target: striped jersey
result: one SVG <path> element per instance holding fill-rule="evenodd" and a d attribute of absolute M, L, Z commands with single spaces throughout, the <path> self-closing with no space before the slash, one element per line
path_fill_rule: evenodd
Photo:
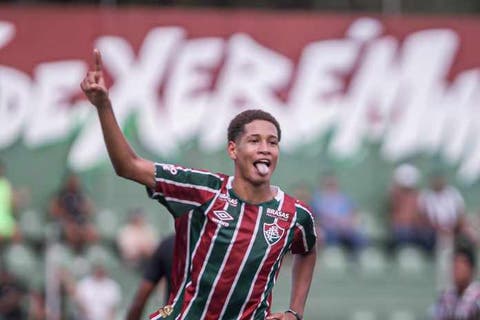
<path fill-rule="evenodd" d="M 476 320 L 480 319 L 480 282 L 474 281 L 469 285 L 461 295 L 456 291 L 458 290 L 452 288 L 447 290 L 442 293 L 434 309 L 434 320 Z"/>
<path fill-rule="evenodd" d="M 315 246 L 316 238 L 313 216 L 310 211 L 304 204 L 284 193 L 278 187 L 275 199 L 259 204 L 250 204 L 237 197 L 232 188 L 233 177 L 226 175 L 191 169 L 169 164 L 156 164 L 156 183 L 154 189 L 148 189 L 149 196 L 164 205 L 175 219 L 176 239 L 171 283 L 172 289 L 167 306 L 150 315 L 151 319 L 239 319 L 249 319 L 262 320 L 269 314 L 272 297 L 272 290 L 284 256 L 289 251 L 296 254 L 309 252 Z"/>

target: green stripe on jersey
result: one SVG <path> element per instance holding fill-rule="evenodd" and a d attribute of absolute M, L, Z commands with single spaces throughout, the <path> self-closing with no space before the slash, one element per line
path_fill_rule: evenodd
<path fill-rule="evenodd" d="M 197 295 L 185 318 L 188 319 L 196 319 L 202 314 L 208 303 L 207 299 L 214 289 L 213 286 L 217 277 L 222 272 L 221 268 L 224 262 L 224 260 L 228 258 L 228 250 L 230 245 L 234 245 L 233 241 L 236 231 L 240 226 L 241 220 L 244 210 L 244 205 L 240 205 L 236 207 L 230 205 L 226 210 L 234 219 L 228 221 L 228 227 L 220 225 L 217 226 L 216 235 L 214 239 L 213 245 L 210 249 L 210 255 L 207 259 L 204 271 L 197 283 Z"/>
<path fill-rule="evenodd" d="M 186 261 L 187 266 L 188 270 L 186 274 L 186 279 L 184 279 L 184 284 L 188 283 L 191 279 L 191 274 L 190 270 L 193 253 L 197 245 L 201 239 L 201 234 L 204 227 L 207 221 L 206 217 L 201 209 L 197 209 L 192 212 L 190 222 L 189 250 L 188 255 L 188 261 Z M 174 306 L 174 310 L 172 314 L 172 319 L 180 313 L 182 309 L 184 298 L 185 289 L 185 285 L 178 289 L 182 292 L 180 292 L 179 297 Z M 210 202 L 206 204 L 207 207 L 210 203 Z"/>
<path fill-rule="evenodd" d="M 311 214 L 307 211 L 302 206 L 296 205 L 297 219 L 297 223 L 303 227 L 305 233 L 307 245 L 307 252 L 311 250 L 315 246 L 317 237 L 316 234 L 315 223 Z"/>
<path fill-rule="evenodd" d="M 280 259 L 278 259 L 272 267 L 272 271 L 269 277 L 266 288 L 264 292 L 263 298 L 261 303 L 259 307 L 254 314 L 253 319 L 264 319 L 265 315 L 264 314 L 268 306 L 267 302 L 268 302 L 266 298 L 270 295 L 273 289 L 276 279 L 276 275 L 280 268 L 283 258 L 288 251 L 290 246 L 285 246 L 282 251 L 280 255 Z M 294 230 L 293 228 L 288 231 L 289 233 L 287 236 L 287 243 L 291 243 L 293 239 L 294 235 Z"/>
<path fill-rule="evenodd" d="M 156 171 L 156 178 L 161 178 L 172 181 L 181 183 L 194 185 L 201 186 L 217 190 L 220 188 L 222 180 L 220 176 L 216 174 L 204 171 L 172 165 L 173 164 L 165 164 L 155 163 Z"/>
<path fill-rule="evenodd" d="M 263 229 L 264 223 L 271 224 L 274 219 L 265 214 L 267 208 L 279 209 L 279 201 L 273 201 L 261 206 L 263 207 L 263 213 L 258 228 L 255 240 L 243 269 L 238 280 L 233 290 L 230 300 L 225 303 L 228 303 L 224 315 L 221 319 L 236 319 L 240 314 L 241 309 L 250 293 L 251 288 L 255 285 L 254 278 L 259 270 L 261 264 L 269 253 L 269 246 L 264 237 L 264 233 Z"/>
<path fill-rule="evenodd" d="M 205 204 L 205 202 L 212 199 L 214 195 L 221 187 L 223 179 L 220 175 L 188 168 L 181 167 L 170 164 L 163 164 L 155 163 L 156 170 L 155 177 L 156 185 L 154 190 L 147 188 L 147 191 L 150 197 L 156 199 L 167 208 L 167 209 L 174 217 L 178 217 Z"/>

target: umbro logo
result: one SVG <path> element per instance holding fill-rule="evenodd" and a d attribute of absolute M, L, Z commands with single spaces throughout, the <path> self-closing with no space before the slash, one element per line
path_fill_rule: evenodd
<path fill-rule="evenodd" d="M 214 215 L 218 218 L 223 221 L 229 221 L 234 219 L 229 213 L 223 210 L 215 210 L 214 213 Z"/>
<path fill-rule="evenodd" d="M 230 221 L 234 219 L 229 213 L 223 210 L 216 210 L 212 213 L 214 213 L 215 217 L 212 218 L 212 221 L 222 226 L 227 227 L 229 226 L 229 223 L 226 221 Z"/>

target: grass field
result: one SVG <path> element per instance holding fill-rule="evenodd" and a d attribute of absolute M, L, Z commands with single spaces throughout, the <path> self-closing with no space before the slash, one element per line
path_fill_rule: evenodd
<path fill-rule="evenodd" d="M 305 320 L 422 320 L 427 319 L 427 313 L 435 298 L 434 268 L 431 262 L 427 263 L 422 271 L 409 274 L 402 273 L 394 264 L 390 264 L 383 272 L 367 273 L 363 272 L 360 267 L 355 264 L 349 264 L 344 271 L 327 269 L 320 256 L 318 261 L 314 278 L 310 292 L 305 313 Z M 274 290 L 273 304 L 272 311 L 282 311 L 289 307 L 290 287 L 292 258 L 287 256 L 284 263 Z M 161 291 L 155 296 L 150 299 L 148 309 L 154 311 L 161 299 Z"/>
<path fill-rule="evenodd" d="M 389 266 L 383 272 L 375 273 L 363 273 L 358 265 L 352 264 L 343 272 L 334 272 L 325 269 L 320 259 L 317 266 L 305 313 L 305 319 L 346 320 L 414 320 L 427 319 L 427 312 L 435 298 L 435 289 L 433 265 L 428 264 L 423 271 L 413 274 L 403 274 L 394 266 Z M 274 301 L 273 310 L 284 310 L 288 305 L 290 294 L 290 280 L 291 260 L 287 259 L 280 274 L 278 282 L 274 291 Z"/>

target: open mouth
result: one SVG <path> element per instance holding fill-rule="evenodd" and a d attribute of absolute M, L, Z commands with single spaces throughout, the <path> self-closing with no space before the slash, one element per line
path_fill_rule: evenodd
<path fill-rule="evenodd" d="M 256 168 L 258 173 L 263 176 L 269 175 L 268 174 L 270 170 L 270 164 L 271 166 L 270 160 L 265 159 L 262 159 L 258 160 L 253 163 Z"/>

